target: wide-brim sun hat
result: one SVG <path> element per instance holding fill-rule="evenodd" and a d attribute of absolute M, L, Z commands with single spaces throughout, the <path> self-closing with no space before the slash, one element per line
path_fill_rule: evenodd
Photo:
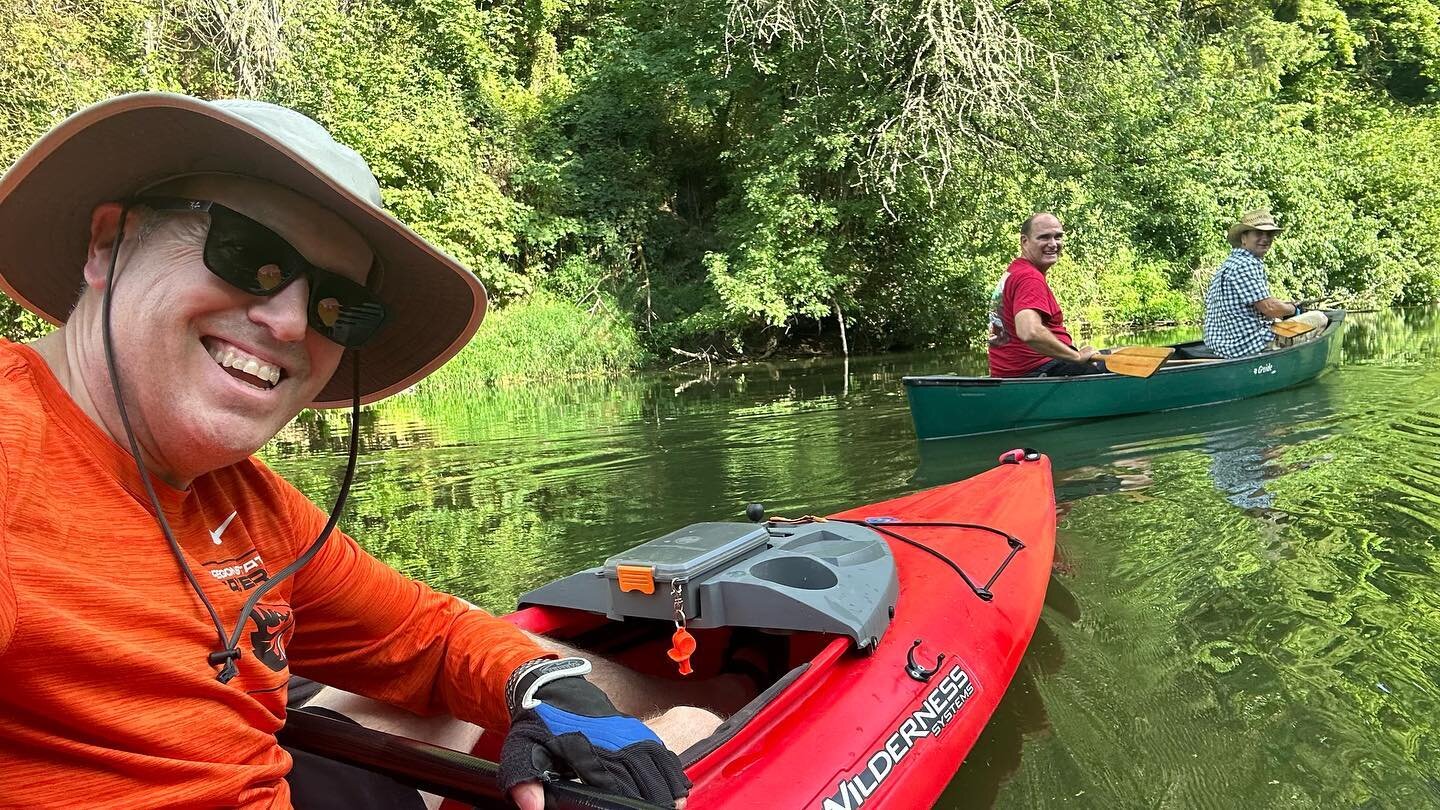
<path fill-rule="evenodd" d="M 1253 230 L 1257 231 L 1278 232 L 1284 230 L 1275 221 L 1270 212 L 1264 209 L 1258 209 L 1247 212 L 1227 230 L 1227 239 L 1233 247 L 1241 247 L 1241 238 L 1245 232 Z"/>
<path fill-rule="evenodd" d="M 138 93 L 113 98 L 79 111 L 49 131 L 0 178 L 0 287 L 32 312 L 57 325 L 66 320 L 82 288 L 93 208 L 103 202 L 124 200 L 157 183 L 180 176 L 215 173 L 242 175 L 283 186 L 335 212 L 368 242 L 379 263 L 369 286 L 387 308 L 387 322 L 361 350 L 360 399 L 367 404 L 408 388 L 456 354 L 474 334 L 486 311 L 487 297 L 483 286 L 469 270 L 410 230 L 382 208 L 379 184 L 357 152 L 335 141 L 322 126 L 297 111 L 264 102 L 244 100 L 206 101 L 176 94 Z M 353 392 L 352 350 L 310 406 L 320 408 L 349 405 Z"/>

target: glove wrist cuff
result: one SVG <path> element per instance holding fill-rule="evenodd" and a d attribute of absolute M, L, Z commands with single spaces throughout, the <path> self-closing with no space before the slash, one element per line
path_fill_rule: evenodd
<path fill-rule="evenodd" d="M 508 680 L 506 687 L 506 702 L 512 717 L 523 710 L 532 709 L 541 704 L 535 695 L 541 687 L 560 679 L 571 677 L 583 677 L 592 671 L 591 663 L 584 658 L 569 657 L 560 659 L 534 659 L 517 667 Z"/>

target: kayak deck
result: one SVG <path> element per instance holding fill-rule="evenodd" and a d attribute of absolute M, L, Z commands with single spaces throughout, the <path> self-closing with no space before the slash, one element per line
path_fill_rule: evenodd
<path fill-rule="evenodd" d="M 655 678 L 704 684 L 734 669 L 731 658 L 740 648 L 771 664 L 763 692 L 734 714 L 716 733 L 681 755 L 694 786 L 688 806 L 692 810 L 735 807 L 834 808 L 929 806 L 934 802 L 976 740 L 1014 674 L 1038 619 L 1050 573 L 1055 533 L 1054 501 L 1049 460 L 1033 452 L 967 480 L 836 514 L 830 519 L 873 536 L 893 557 L 897 585 L 886 629 L 873 640 L 843 631 L 792 630 L 778 634 L 729 626 L 705 627 L 703 617 L 689 625 L 697 641 L 693 675 L 682 679 L 665 652 L 674 622 L 641 616 L 614 620 L 599 612 L 545 605 L 528 606 L 506 617 L 522 628 L 557 638 Z M 499 737 L 485 734 L 475 753 L 495 757 Z M 791 526 L 776 520 L 768 529 L 781 534 L 818 524 Z M 669 590 L 656 587 L 657 597 L 669 601 Z M 847 594 L 834 592 L 827 598 L 843 602 Z"/>

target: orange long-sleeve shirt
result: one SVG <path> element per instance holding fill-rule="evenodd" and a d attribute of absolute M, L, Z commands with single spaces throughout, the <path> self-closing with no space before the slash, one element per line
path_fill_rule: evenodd
<path fill-rule="evenodd" d="M 371 557 L 337 529 L 311 563 L 263 597 L 247 625 L 237 677 L 222 685 L 206 656 L 219 646 L 212 622 L 171 556 L 129 455 L 80 410 L 33 349 L 0 341 L 0 806 L 67 807 L 289 806 L 289 758 L 273 736 L 284 723 L 287 679 L 292 672 L 425 714 L 448 713 L 495 729 L 507 726 L 503 684 L 517 665 L 546 653 L 508 624 L 403 576 Z M 327 516 L 257 458 L 199 477 L 186 491 L 154 483 L 185 559 L 229 631 L 253 588 L 300 555 L 323 527 Z"/>

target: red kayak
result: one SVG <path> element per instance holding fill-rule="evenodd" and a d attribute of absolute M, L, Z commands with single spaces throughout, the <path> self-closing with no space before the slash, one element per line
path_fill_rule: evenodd
<path fill-rule="evenodd" d="M 1011 451 L 998 466 L 973 478 L 819 519 L 696 524 L 617 555 L 600 567 L 559 580 L 522 597 L 523 608 L 507 617 L 522 628 L 562 639 L 652 675 L 701 680 L 735 669 L 735 659 L 748 657 L 765 690 L 710 737 L 681 754 L 693 783 L 689 810 L 717 808 L 919 808 L 933 805 L 974 744 L 1016 671 L 1040 615 L 1051 568 L 1056 530 L 1050 460 L 1032 451 Z M 689 676 L 678 674 L 677 610 L 695 643 Z M 486 734 L 476 754 L 493 758 L 495 737 Z"/>

